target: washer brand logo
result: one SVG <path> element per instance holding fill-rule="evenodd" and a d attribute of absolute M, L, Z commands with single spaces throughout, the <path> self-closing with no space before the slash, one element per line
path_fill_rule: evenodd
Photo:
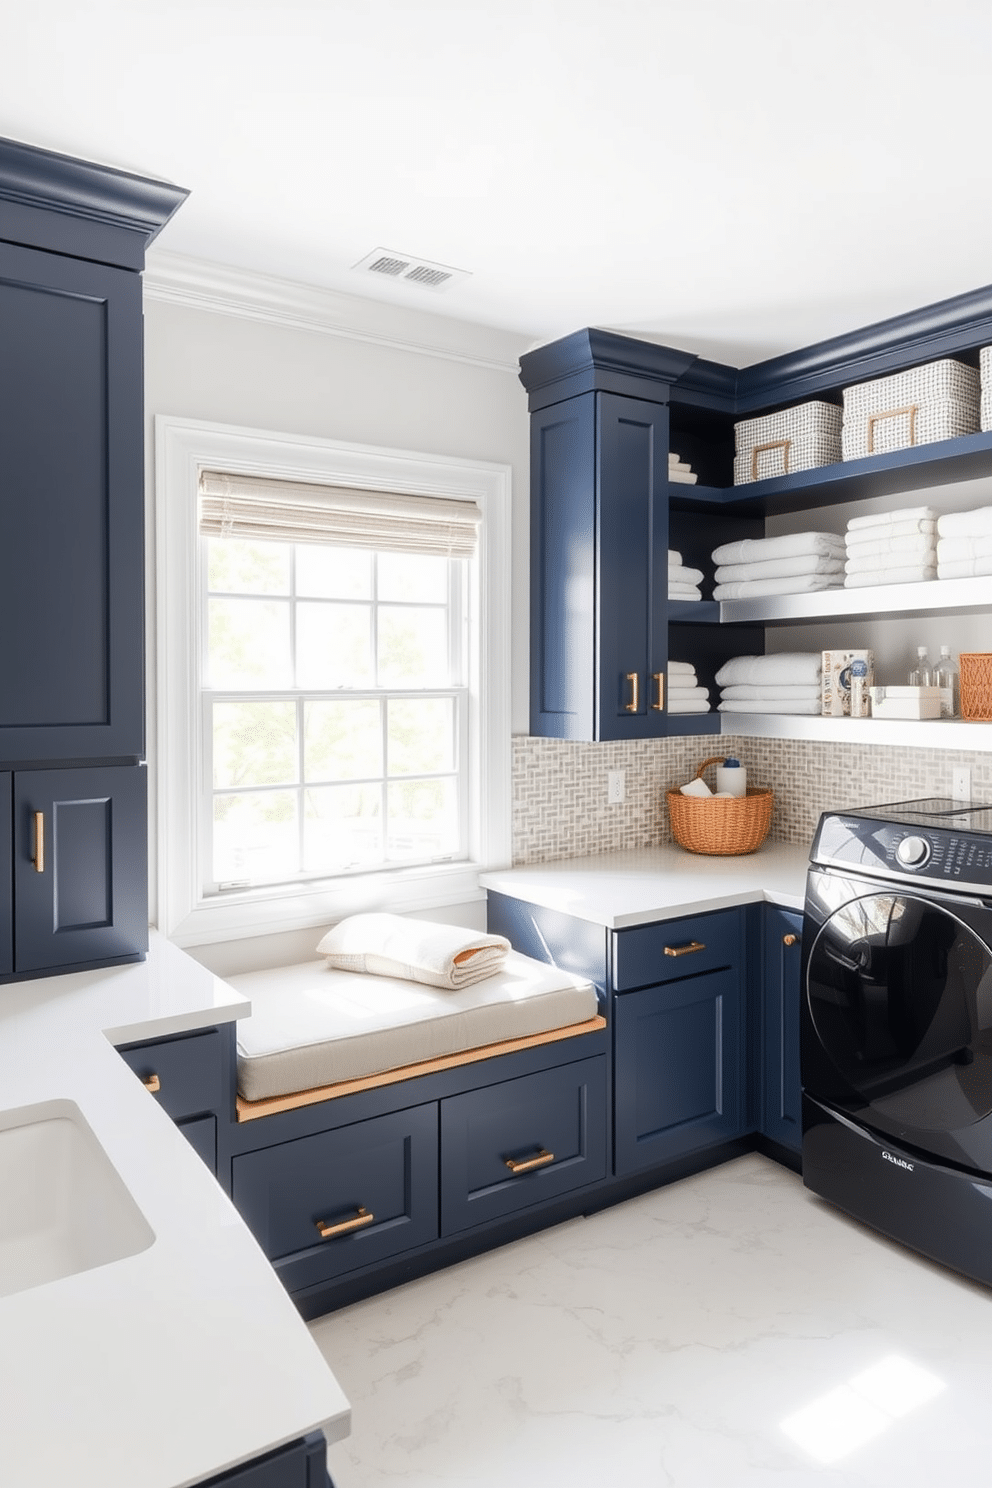
<path fill-rule="evenodd" d="M 883 1149 L 881 1155 L 888 1162 L 909 1172 L 913 1172 L 915 1165 L 900 1158 Z"/>

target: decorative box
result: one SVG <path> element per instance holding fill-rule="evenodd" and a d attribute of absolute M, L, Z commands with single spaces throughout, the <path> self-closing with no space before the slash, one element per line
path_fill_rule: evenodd
<path fill-rule="evenodd" d="M 979 432 L 979 370 L 948 358 L 899 373 L 844 389 L 842 440 L 843 460 L 851 460 Z"/>
<path fill-rule="evenodd" d="M 819 401 L 811 401 L 771 414 L 735 423 L 734 484 L 742 484 L 785 475 L 838 462 L 841 458 L 841 408 Z"/>
<path fill-rule="evenodd" d="M 872 716 L 877 719 L 935 719 L 940 717 L 940 688 L 908 686 L 874 686 L 870 688 L 872 704 Z"/>
<path fill-rule="evenodd" d="M 983 432 L 992 430 L 992 347 L 985 347 L 980 350 L 980 373 L 981 391 L 980 414 L 980 427 Z"/>
<path fill-rule="evenodd" d="M 840 717 L 851 716 L 852 678 L 852 666 L 855 661 L 862 661 L 866 665 L 861 674 L 864 679 L 864 691 L 870 689 L 874 680 L 874 658 L 872 650 L 865 649 L 826 650 L 822 654 L 821 694 L 821 717 Z"/>

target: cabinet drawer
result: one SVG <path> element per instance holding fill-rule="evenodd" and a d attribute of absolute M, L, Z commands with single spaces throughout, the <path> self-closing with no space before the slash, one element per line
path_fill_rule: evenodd
<path fill-rule="evenodd" d="M 606 1170 L 606 1059 L 603 1055 L 446 1099 L 441 1102 L 442 1177 L 442 1234 L 448 1234 L 507 1215 L 603 1178 Z M 520 1164 L 514 1173 L 508 1164 Z M 528 1166 L 536 1158 L 540 1165 Z"/>
<path fill-rule="evenodd" d="M 298 1139 L 236 1157 L 233 1163 L 233 1200 L 271 1261 L 299 1261 L 283 1279 L 292 1290 L 381 1260 L 437 1237 L 437 1106 L 431 1103 Z"/>
<path fill-rule="evenodd" d="M 614 987 L 619 992 L 678 979 L 738 963 L 741 956 L 742 919 L 740 910 L 732 909 L 711 914 L 670 920 L 619 931 L 613 933 Z"/>
<path fill-rule="evenodd" d="M 220 1029 L 214 1028 L 188 1036 L 125 1046 L 117 1051 L 133 1071 L 152 1092 L 168 1115 L 175 1120 L 223 1110 L 227 1099 L 224 1082 L 223 1037 Z"/>

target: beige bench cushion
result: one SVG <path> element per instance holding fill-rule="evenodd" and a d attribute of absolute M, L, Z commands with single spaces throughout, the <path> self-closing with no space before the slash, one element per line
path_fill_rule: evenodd
<path fill-rule="evenodd" d="M 583 1023 L 597 1014 L 596 990 L 588 981 L 511 951 L 503 972 L 460 991 L 441 990 L 399 979 L 333 970 L 322 960 L 245 974 L 226 979 L 252 1001 L 252 1015 L 238 1023 L 238 1089 L 244 1099 L 254 1101 L 364 1077 L 499 1042 Z"/>

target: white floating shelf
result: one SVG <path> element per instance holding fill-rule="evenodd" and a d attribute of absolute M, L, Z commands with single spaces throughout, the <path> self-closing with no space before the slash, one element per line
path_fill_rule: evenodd
<path fill-rule="evenodd" d="M 992 752 L 992 724 L 957 720 L 852 719 L 772 714 L 726 714 L 722 714 L 722 733 L 747 737 L 826 741 L 842 744 L 874 744 L 987 752 Z"/>
<path fill-rule="evenodd" d="M 781 624 L 798 621 L 827 621 L 835 618 L 864 619 L 901 615 L 909 617 L 951 612 L 966 614 L 988 612 L 992 607 L 992 576 L 976 578 L 948 579 L 912 584 L 881 585 L 854 589 L 834 589 L 808 594 L 796 594 L 744 600 L 721 601 L 720 606 L 720 623 L 752 623 Z"/>

